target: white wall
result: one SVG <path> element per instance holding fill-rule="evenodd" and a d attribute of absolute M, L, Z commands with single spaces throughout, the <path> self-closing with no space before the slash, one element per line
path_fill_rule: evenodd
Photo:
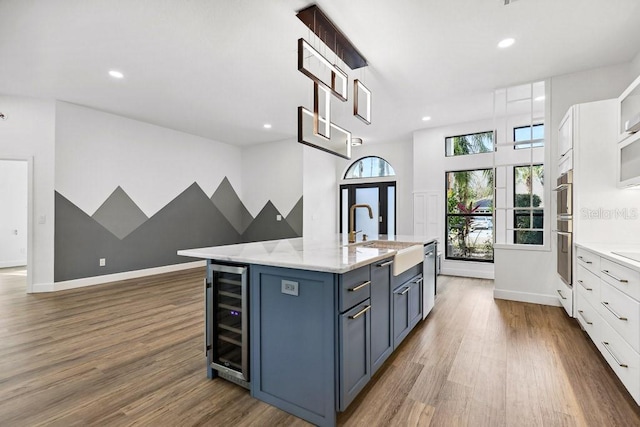
<path fill-rule="evenodd" d="M 338 217 L 338 183 L 336 179 L 336 172 L 338 160 L 336 156 L 302 144 L 303 162 L 303 192 L 304 196 L 303 215 L 303 237 L 313 240 L 325 239 L 338 233 L 339 228 Z"/>
<path fill-rule="evenodd" d="M 547 90 L 550 98 L 550 107 L 547 113 L 547 125 L 551 134 L 547 146 L 549 161 L 546 169 L 552 173 L 546 174 L 554 183 L 557 175 L 557 159 L 558 127 L 569 107 L 576 104 L 618 97 L 634 78 L 631 64 L 627 63 L 585 71 L 550 78 Z M 551 251 L 522 251 L 514 249 L 495 249 L 496 268 L 495 273 L 495 297 L 500 298 L 554 305 L 559 305 L 554 292 L 561 279 L 555 272 L 557 247 L 555 239 L 551 239 Z M 556 211 L 555 199 L 551 198 L 551 215 Z M 610 141 L 611 150 L 615 150 L 615 141 Z M 542 270 L 539 266 L 546 266 Z"/>
<path fill-rule="evenodd" d="M 28 218 L 32 225 L 32 234 L 29 238 L 29 267 L 28 287 L 40 284 L 48 285 L 53 283 L 54 259 L 54 191 L 55 101 L 0 95 L 0 110 L 8 116 L 7 121 L 0 121 L 0 158 L 33 159 L 32 176 L 32 218 Z"/>
<path fill-rule="evenodd" d="M 242 189 L 241 198 L 252 215 L 256 217 L 269 199 L 283 216 L 287 216 L 303 194 L 303 160 L 302 145 L 293 140 L 282 141 L 260 144 L 242 148 Z"/>
<path fill-rule="evenodd" d="M 493 119 L 486 120 L 428 129 L 414 132 L 413 145 L 413 190 L 415 195 L 434 195 L 431 199 L 438 206 L 434 209 L 427 208 L 426 214 L 436 216 L 436 218 L 426 218 L 426 222 L 437 224 L 437 234 L 443 254 L 441 268 L 442 274 L 474 277 L 493 278 L 494 274 L 494 265 L 490 263 L 480 262 L 446 260 L 444 256 L 445 238 L 445 172 L 449 171 L 488 168 L 493 168 L 493 154 L 489 153 L 470 156 L 445 157 L 445 137 L 488 131 L 492 130 L 494 126 Z"/>
<path fill-rule="evenodd" d="M 236 191 L 241 193 L 241 148 L 154 125 L 64 102 L 58 102 L 56 124 L 56 162 L 55 189 L 87 214 L 92 215 L 117 187 L 121 187 L 149 218 L 196 181 L 209 198 L 226 175 Z"/>
<path fill-rule="evenodd" d="M 27 227 L 28 179 L 28 162 L 24 160 L 0 160 L 0 215 L 0 268 L 16 266 L 23 266 L 27 264 Z"/>

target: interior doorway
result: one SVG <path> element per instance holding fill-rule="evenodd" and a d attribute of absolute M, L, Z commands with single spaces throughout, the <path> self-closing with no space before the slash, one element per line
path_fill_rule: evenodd
<path fill-rule="evenodd" d="M 369 212 L 363 209 L 359 209 L 354 212 L 354 230 L 360 230 L 365 234 L 372 238 L 378 238 L 379 235 L 396 235 L 396 182 L 378 182 L 376 183 L 344 184 L 340 186 L 340 201 L 341 211 L 340 232 L 345 233 L 349 231 L 349 208 L 355 204 L 367 204 L 372 208 L 373 220 L 369 219 Z"/>
<path fill-rule="evenodd" d="M 0 214 L 0 274 L 19 277 L 25 281 L 25 292 L 32 292 L 31 267 L 31 261 L 32 257 L 30 244 L 31 230 L 31 171 L 32 163 L 31 159 L 0 157 Z"/>

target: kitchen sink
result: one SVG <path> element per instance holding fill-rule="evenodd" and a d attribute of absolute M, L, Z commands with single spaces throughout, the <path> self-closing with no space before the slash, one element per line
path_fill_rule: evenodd
<path fill-rule="evenodd" d="M 424 248 L 422 244 L 413 242 L 386 241 L 382 240 L 373 240 L 359 243 L 356 246 L 380 249 L 387 249 L 397 251 L 393 259 L 393 275 L 396 276 L 416 265 L 424 261 Z"/>
<path fill-rule="evenodd" d="M 372 241 L 366 241 L 358 244 L 359 246 L 383 249 L 401 250 L 416 245 L 416 243 L 407 242 L 389 241 L 374 240 Z"/>

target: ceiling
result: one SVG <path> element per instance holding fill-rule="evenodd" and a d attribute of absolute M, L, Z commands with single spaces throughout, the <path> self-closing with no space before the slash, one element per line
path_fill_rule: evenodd
<path fill-rule="evenodd" d="M 312 108 L 312 82 L 297 70 L 297 38 L 304 37 L 332 58 L 294 14 L 313 2 L 308 0 L 58 0 L 0 0 L 0 93 L 59 99 L 236 145 L 247 145 L 296 137 L 298 105 Z M 518 0 L 505 7 L 504 0 L 348 0 L 317 0 L 318 4 L 366 58 L 370 65 L 354 72 L 343 66 L 351 78 L 360 78 L 372 92 L 372 124 L 367 126 L 350 115 L 351 102 L 332 101 L 333 121 L 367 142 L 390 142 L 409 138 L 413 130 L 491 117 L 493 89 L 588 69 L 632 61 L 640 49 L 640 1 L 634 0 Z M 506 50 L 495 47 L 505 37 L 515 37 L 516 43 Z M 114 68 L 126 76 L 117 81 L 106 74 Z M 422 116 L 432 116 L 429 122 L 421 121 Z"/>

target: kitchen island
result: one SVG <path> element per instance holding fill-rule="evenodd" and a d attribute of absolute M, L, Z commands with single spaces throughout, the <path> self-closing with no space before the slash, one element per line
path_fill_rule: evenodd
<path fill-rule="evenodd" d="M 209 377 L 221 376 L 230 379 L 224 366 L 212 370 L 212 362 L 216 360 L 217 344 L 215 320 L 221 316 L 213 313 L 214 306 L 229 306 L 216 300 L 218 294 L 228 295 L 227 291 L 215 292 L 215 270 L 241 267 L 249 280 L 239 280 L 247 285 L 248 302 L 245 310 L 232 309 L 231 313 L 242 313 L 248 325 L 248 344 L 244 348 L 248 363 L 245 386 L 249 387 L 253 396 L 317 425 L 334 426 L 338 412 L 343 412 L 423 316 L 424 300 L 430 300 L 427 310 L 433 305 L 435 278 L 431 273 L 433 285 L 424 283 L 425 254 L 435 269 L 435 239 L 418 236 L 385 236 L 372 242 L 346 243 L 346 237 L 336 236 L 322 241 L 299 238 L 178 251 L 180 255 L 207 259 L 207 360 Z M 235 340 L 225 338 L 224 347 L 231 341 L 242 342 L 239 335 Z M 404 262 L 415 259 L 416 250 L 420 253 L 418 261 Z M 234 369 L 233 362 L 227 368 Z"/>

